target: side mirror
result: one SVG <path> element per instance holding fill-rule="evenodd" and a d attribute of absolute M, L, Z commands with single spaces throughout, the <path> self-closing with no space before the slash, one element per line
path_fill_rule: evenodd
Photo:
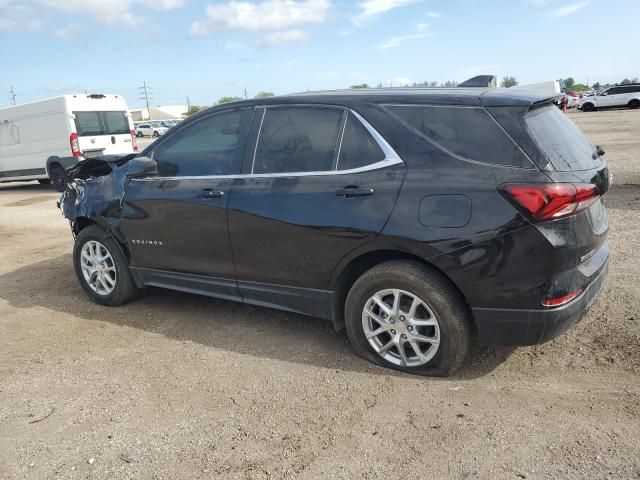
<path fill-rule="evenodd" d="M 602 156 L 606 153 L 599 144 L 594 147 L 596 148 L 596 152 L 598 156 Z"/>
<path fill-rule="evenodd" d="M 158 174 L 157 164 L 156 161 L 151 158 L 145 157 L 136 157 L 127 162 L 126 176 L 129 178 L 140 178 L 154 176 Z"/>

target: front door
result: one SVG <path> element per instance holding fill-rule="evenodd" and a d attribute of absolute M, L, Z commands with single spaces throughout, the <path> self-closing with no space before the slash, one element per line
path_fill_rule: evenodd
<path fill-rule="evenodd" d="M 187 124 L 161 140 L 148 156 L 152 156 L 158 165 L 158 176 L 130 180 L 126 190 L 123 207 L 123 222 L 125 234 L 131 254 L 131 264 L 149 285 L 180 287 L 188 291 L 223 293 L 237 296 L 227 225 L 227 206 L 233 180 L 229 175 L 238 172 L 247 129 L 247 110 L 231 110 L 209 115 Z"/>
<path fill-rule="evenodd" d="M 234 255 L 239 289 L 246 302 L 267 305 L 276 305 L 307 314 L 323 316 L 329 279 L 334 268 L 344 255 L 374 239 L 382 229 L 391 212 L 405 172 L 405 166 L 381 137 L 356 114 L 345 109 L 329 107 L 281 106 L 256 111 L 251 137 L 257 139 L 249 144 L 243 163 L 243 177 L 234 184 L 229 206 L 230 237 Z"/>

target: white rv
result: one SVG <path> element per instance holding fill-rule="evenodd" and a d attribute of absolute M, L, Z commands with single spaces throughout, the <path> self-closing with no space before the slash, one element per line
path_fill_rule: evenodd
<path fill-rule="evenodd" d="M 11 181 L 37 180 L 44 184 L 51 181 L 59 191 L 63 191 L 66 181 L 65 169 L 79 161 L 92 157 L 110 154 L 127 154 L 137 151 L 136 134 L 126 102 L 122 96 L 116 95 L 77 94 L 62 96 L 0 109 L 0 182 Z"/>

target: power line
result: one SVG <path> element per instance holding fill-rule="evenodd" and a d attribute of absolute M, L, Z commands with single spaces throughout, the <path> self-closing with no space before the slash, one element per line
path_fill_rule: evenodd
<path fill-rule="evenodd" d="M 139 90 L 143 90 L 144 97 L 138 97 L 142 100 L 146 100 L 146 106 L 149 118 L 147 119 L 151 121 L 151 112 L 149 104 L 150 94 L 151 87 L 147 85 L 146 81 L 144 81 L 142 87 L 138 87 Z"/>
<path fill-rule="evenodd" d="M 10 94 L 11 102 L 15 107 L 16 104 L 16 94 L 12 86 L 11 85 L 9 93 Z"/>

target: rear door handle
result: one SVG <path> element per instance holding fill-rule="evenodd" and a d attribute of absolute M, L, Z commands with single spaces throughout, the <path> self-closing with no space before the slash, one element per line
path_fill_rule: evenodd
<path fill-rule="evenodd" d="M 374 194 L 374 189 L 369 187 L 346 186 L 345 188 L 336 190 L 335 194 L 338 196 L 342 196 L 348 198 L 359 196 L 366 196 Z"/>
<path fill-rule="evenodd" d="M 210 189 L 206 188 L 208 189 L 203 189 L 199 196 L 201 198 L 205 199 L 209 199 L 220 198 L 224 196 L 224 192 L 222 191 L 217 191 Z"/>

